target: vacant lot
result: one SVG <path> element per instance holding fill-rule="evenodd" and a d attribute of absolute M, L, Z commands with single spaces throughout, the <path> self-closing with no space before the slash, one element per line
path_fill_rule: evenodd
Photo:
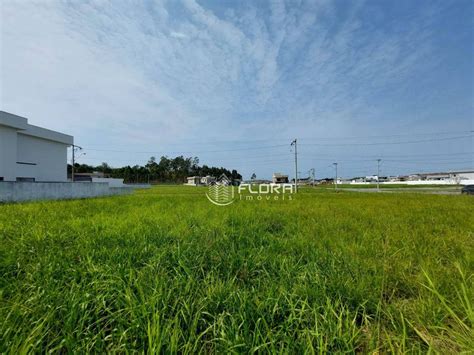
<path fill-rule="evenodd" d="M 338 194 L 320 189 L 303 190 L 291 201 L 239 201 L 227 207 L 214 206 L 204 197 L 205 189 L 189 187 L 159 187 L 128 196 L 83 200 L 0 205 L 0 352 L 38 351 L 42 350 L 86 352 L 118 351 L 217 352 L 289 351 L 294 352 L 415 351 L 432 349 L 443 353 L 473 350 L 474 294 L 474 199 L 470 196 L 448 196 L 409 194 L 372 194 L 343 192 Z"/>

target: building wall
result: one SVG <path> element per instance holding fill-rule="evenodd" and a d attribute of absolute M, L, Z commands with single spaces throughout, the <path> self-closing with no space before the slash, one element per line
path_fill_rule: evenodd
<path fill-rule="evenodd" d="M 67 145 L 60 143 L 28 135 L 24 135 L 19 132 L 17 139 L 17 162 L 28 164 L 16 164 L 17 171 L 16 174 L 17 177 L 34 177 L 36 181 L 40 182 L 61 181 L 67 181 Z M 37 164 L 35 165 L 27 165 L 29 164 Z"/>
<path fill-rule="evenodd" d="M 465 179 L 466 180 L 474 180 L 474 172 L 466 172 L 464 173 L 455 174 L 458 175 L 456 176 L 463 180 Z"/>
<path fill-rule="evenodd" d="M 0 125 L 0 176 L 6 181 L 16 181 L 16 168 L 17 146 L 17 129 Z"/>

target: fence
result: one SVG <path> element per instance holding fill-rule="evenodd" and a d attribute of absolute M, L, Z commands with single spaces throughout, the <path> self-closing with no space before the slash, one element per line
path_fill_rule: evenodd
<path fill-rule="evenodd" d="M 104 182 L 86 182 L 82 183 L 60 182 L 8 182 L 0 181 L 0 202 L 12 202 L 33 200 L 56 199 L 70 199 L 96 197 L 102 196 L 121 195 L 129 193 L 134 189 L 130 187 L 110 187 L 108 183 Z"/>

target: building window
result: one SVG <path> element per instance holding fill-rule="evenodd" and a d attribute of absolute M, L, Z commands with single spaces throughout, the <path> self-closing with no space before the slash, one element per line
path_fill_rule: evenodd
<path fill-rule="evenodd" d="M 31 177 L 17 177 L 16 180 L 18 182 L 35 182 L 35 178 Z"/>

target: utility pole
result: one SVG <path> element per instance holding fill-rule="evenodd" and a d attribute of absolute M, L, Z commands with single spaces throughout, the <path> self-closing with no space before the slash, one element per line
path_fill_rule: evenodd
<path fill-rule="evenodd" d="M 74 182 L 74 174 L 75 166 L 74 168 L 75 162 L 75 152 L 76 148 L 80 150 L 82 150 L 82 147 L 72 144 L 72 167 L 71 171 L 72 175 L 71 176 L 72 182 Z"/>
<path fill-rule="evenodd" d="M 316 169 L 312 168 L 308 171 L 309 177 L 313 178 L 312 179 L 312 185 L 314 188 L 315 178 L 315 170 Z"/>
<path fill-rule="evenodd" d="M 381 158 L 377 159 L 377 191 L 380 192 L 379 182 L 380 178 L 380 165 L 381 159 L 379 159 Z"/>
<path fill-rule="evenodd" d="M 335 166 L 335 190 L 337 193 L 338 188 L 337 188 L 338 172 L 338 163 L 336 162 L 332 164 Z"/>
<path fill-rule="evenodd" d="M 295 146 L 295 181 L 295 192 L 298 192 L 298 173 L 297 156 L 297 139 L 294 139 L 291 144 L 291 146 Z"/>

